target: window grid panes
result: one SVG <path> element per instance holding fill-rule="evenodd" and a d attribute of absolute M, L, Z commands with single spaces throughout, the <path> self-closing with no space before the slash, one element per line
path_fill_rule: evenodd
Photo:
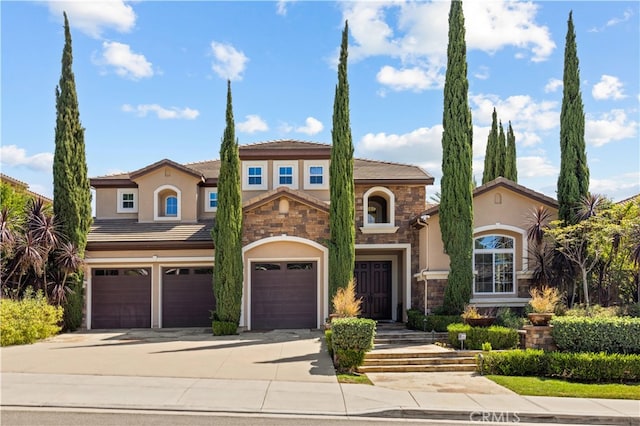
<path fill-rule="evenodd" d="M 168 196 L 166 200 L 166 207 L 165 212 L 166 216 L 177 216 L 178 207 L 177 198 L 178 197 L 172 196 Z"/>
<path fill-rule="evenodd" d="M 209 195 L 209 207 L 212 208 L 217 208 L 218 204 L 218 196 L 217 192 L 210 192 Z"/>
<path fill-rule="evenodd" d="M 134 207 L 134 194 L 132 193 L 123 193 L 122 196 L 122 208 L 125 209 L 133 209 Z"/>
<path fill-rule="evenodd" d="M 279 184 L 282 185 L 292 185 L 293 183 L 293 167 L 289 166 L 281 166 L 283 167 L 279 167 Z"/>
<path fill-rule="evenodd" d="M 310 184 L 315 184 L 319 185 L 323 184 L 323 167 L 321 166 L 312 166 L 309 170 L 309 180 Z"/>
<path fill-rule="evenodd" d="M 249 185 L 261 185 L 262 183 L 262 167 L 249 167 L 248 170 L 248 181 Z"/>
<path fill-rule="evenodd" d="M 476 272 L 474 280 L 474 293 L 481 294 L 485 294 L 504 293 L 513 294 L 515 289 L 514 260 L 515 253 L 514 248 L 514 239 L 509 237 L 494 235 L 490 235 L 477 238 L 474 242 L 474 268 Z"/>

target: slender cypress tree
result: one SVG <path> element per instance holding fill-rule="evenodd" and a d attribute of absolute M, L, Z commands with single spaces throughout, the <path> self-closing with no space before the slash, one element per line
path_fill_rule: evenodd
<path fill-rule="evenodd" d="M 62 57 L 62 64 L 60 80 L 55 92 L 56 104 L 55 149 L 53 165 L 54 214 L 61 223 L 61 233 L 68 241 L 77 247 L 79 255 L 83 256 L 92 220 L 90 186 L 87 169 L 84 138 L 84 129 L 80 122 L 78 101 L 73 70 L 72 42 L 69 24 L 66 13 L 64 13 L 64 27 L 65 41 Z M 82 321 L 82 303 L 83 299 L 82 274 L 78 273 L 69 285 L 72 291 L 67 297 L 64 308 L 64 328 L 72 330 L 80 326 Z"/>
<path fill-rule="evenodd" d="M 505 164 L 505 172 L 504 177 L 514 182 L 517 182 L 516 146 L 515 141 L 515 137 L 512 126 L 510 120 L 509 123 L 507 133 L 506 159 Z"/>
<path fill-rule="evenodd" d="M 349 281 L 353 278 L 355 258 L 355 194 L 353 172 L 353 148 L 350 124 L 349 95 L 349 88 L 347 76 L 348 36 L 348 22 L 345 22 L 342 39 L 338 69 L 338 82 L 335 92 L 333 116 L 331 163 L 330 168 L 330 219 L 329 264 L 329 293 L 330 300 L 339 288 L 346 287 Z"/>
<path fill-rule="evenodd" d="M 494 107 L 492 115 L 492 124 L 490 132 L 488 136 L 484 162 L 484 168 L 482 181 L 482 185 L 496 178 L 496 174 L 498 146 L 497 112 Z"/>
<path fill-rule="evenodd" d="M 588 194 L 589 180 L 589 171 L 587 163 L 585 142 L 584 137 L 585 119 L 580 87 L 579 64 L 572 14 L 570 11 L 566 38 L 563 81 L 563 96 L 560 120 L 560 140 L 561 162 L 557 188 L 559 208 L 558 218 L 568 224 L 575 223 L 576 219 L 574 213 L 580 199 Z"/>
<path fill-rule="evenodd" d="M 243 283 L 242 244 L 242 206 L 240 168 L 239 149 L 235 134 L 235 127 L 232 106 L 231 86 L 228 80 L 227 89 L 226 125 L 220 150 L 220 167 L 218 189 L 218 206 L 212 236 L 215 248 L 214 281 L 214 292 L 216 300 L 216 308 L 213 325 L 214 334 L 235 334 L 239 324 Z"/>
<path fill-rule="evenodd" d="M 496 164 L 496 174 L 495 178 L 502 176 L 503 177 L 505 176 L 505 172 L 506 154 L 506 139 L 503 126 L 500 119 L 499 125 L 498 146 L 497 144 L 498 152 Z"/>
<path fill-rule="evenodd" d="M 464 18 L 461 1 L 455 0 L 451 4 L 449 16 L 448 55 L 444 94 L 443 132 L 442 143 L 443 150 L 440 215 L 440 224 L 443 243 L 450 260 L 448 282 L 444 297 L 444 309 L 450 313 L 460 313 L 470 299 L 473 280 L 472 263 L 473 214 L 472 199 L 472 128 L 471 112 L 468 103 L 468 86 Z"/>
<path fill-rule="evenodd" d="M 85 151 L 84 130 L 80 121 L 74 74 L 72 68 L 73 57 L 72 52 L 72 43 L 68 19 L 64 12 L 64 21 L 65 43 L 63 51 L 61 76 L 56 91 L 56 111 L 55 148 L 53 167 L 54 203 L 54 213 L 61 223 L 62 232 L 66 238 L 78 248 L 79 253 L 83 254 L 86 246 L 87 236 L 91 223 L 91 200 L 90 185 L 88 177 Z"/>

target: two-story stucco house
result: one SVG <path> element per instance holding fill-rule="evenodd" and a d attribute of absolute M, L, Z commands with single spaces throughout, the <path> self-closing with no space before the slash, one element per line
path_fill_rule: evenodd
<path fill-rule="evenodd" d="M 210 233 L 216 215 L 219 160 L 185 164 L 162 160 L 136 171 L 90 179 L 96 195 L 96 216 L 89 236 L 86 254 L 86 328 L 173 327 L 208 326 L 215 303 L 212 288 L 214 249 Z M 243 205 L 243 247 L 244 277 L 241 325 L 247 329 L 319 328 L 329 314 L 328 273 L 329 203 L 329 169 L 331 145 L 296 141 L 276 141 L 240 146 Z M 428 309 L 441 304 L 448 266 L 439 231 L 437 206 L 427 210 L 426 188 L 434 178 L 417 166 L 354 158 L 356 210 L 356 256 L 355 273 L 358 296 L 363 297 L 363 316 L 379 320 L 402 321 L 408 308 Z M 524 292 L 528 288 L 526 256 L 525 213 L 541 203 L 556 210 L 555 201 L 502 178 L 476 189 L 474 193 L 475 227 L 474 301 L 482 305 L 524 305 Z"/>

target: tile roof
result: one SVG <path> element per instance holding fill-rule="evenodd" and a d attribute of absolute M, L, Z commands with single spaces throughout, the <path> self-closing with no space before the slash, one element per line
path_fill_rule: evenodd
<path fill-rule="evenodd" d="M 133 219 L 110 219 L 108 220 L 94 220 L 88 238 L 88 244 L 94 243 L 127 242 L 150 242 L 165 241 L 208 242 L 212 241 L 211 234 L 211 230 L 213 226 L 213 220 L 194 223 L 163 222 L 145 223 L 140 223 Z"/>
<path fill-rule="evenodd" d="M 257 207 L 284 196 L 328 213 L 329 211 L 329 203 L 320 200 L 304 192 L 290 189 L 286 187 L 278 187 L 280 188 L 265 192 L 247 200 L 243 204 L 243 210 L 250 210 Z"/>

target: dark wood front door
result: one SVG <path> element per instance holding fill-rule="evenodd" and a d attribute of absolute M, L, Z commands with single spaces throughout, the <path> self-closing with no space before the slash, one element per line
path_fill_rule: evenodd
<path fill-rule="evenodd" d="M 91 296 L 91 329 L 151 328 L 151 272 L 150 268 L 102 269 L 92 269 Z"/>
<path fill-rule="evenodd" d="M 251 264 L 251 328 L 255 330 L 260 329 L 272 329 L 317 328 L 317 262 L 290 261 L 288 262 L 260 262 Z"/>
<path fill-rule="evenodd" d="M 162 328 L 179 327 L 210 327 L 212 322 L 211 313 L 215 308 L 215 299 L 213 289 L 213 269 L 205 267 L 173 267 L 162 269 Z"/>
<path fill-rule="evenodd" d="M 378 320 L 386 320 L 392 318 L 391 299 L 392 294 L 391 271 L 391 261 L 356 261 L 354 273 L 356 281 L 356 296 L 362 298 L 361 313 L 362 317 Z"/>

